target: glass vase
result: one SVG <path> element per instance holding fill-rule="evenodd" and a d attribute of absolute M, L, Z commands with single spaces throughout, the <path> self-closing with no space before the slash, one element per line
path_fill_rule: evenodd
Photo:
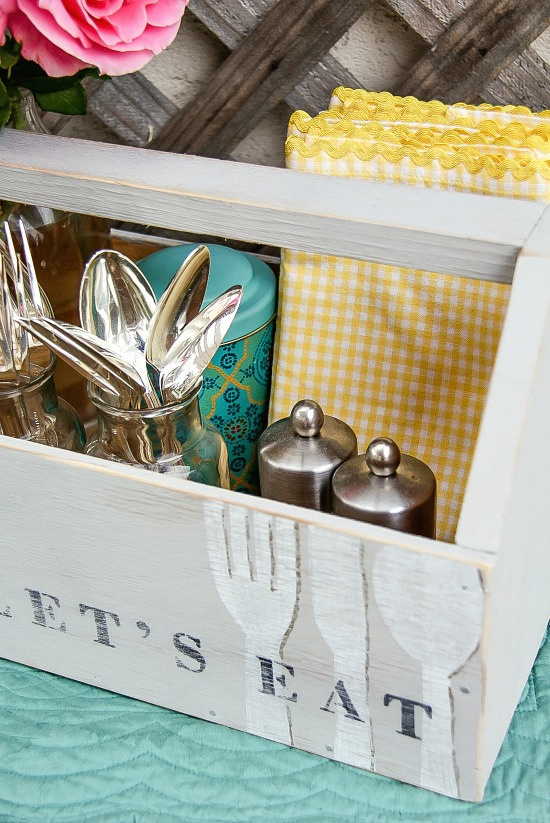
<path fill-rule="evenodd" d="M 53 208 L 17 203 L 11 203 L 9 207 L 8 221 L 16 243 L 20 245 L 18 221 L 22 220 L 25 227 L 38 280 L 48 296 L 57 319 L 79 325 L 78 302 L 80 283 L 85 263 L 96 250 L 110 247 L 110 222 L 104 218 L 61 211 Z M 85 380 L 66 363 L 59 359 L 56 371 L 56 382 L 61 395 L 69 400 L 79 411 L 85 420 L 93 418 L 94 410 L 88 399 Z M 50 134 L 42 119 L 40 110 L 31 92 L 21 89 L 19 104 L 15 109 L 14 126 L 23 130 L 40 134 Z"/>
<path fill-rule="evenodd" d="M 82 422 L 73 408 L 65 401 L 57 396 L 53 375 L 56 359 L 52 356 L 49 365 L 38 373 L 19 385 L 0 382 L 0 434 L 83 453 L 86 439 Z"/>
<path fill-rule="evenodd" d="M 88 384 L 89 395 L 96 409 L 97 431 L 88 444 L 86 453 L 93 456 L 142 467 L 155 472 L 165 473 L 204 484 L 229 488 L 229 479 L 227 449 L 223 439 L 217 430 L 210 422 L 202 420 L 198 400 L 198 389 L 182 401 L 155 409 L 126 410 L 114 407 L 105 401 L 104 396 L 95 386 Z"/>

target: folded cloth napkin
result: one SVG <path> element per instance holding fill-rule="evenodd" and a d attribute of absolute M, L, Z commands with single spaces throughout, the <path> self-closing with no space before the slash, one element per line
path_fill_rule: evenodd
<path fill-rule="evenodd" d="M 342 418 L 355 429 L 362 451 L 375 436 L 391 436 L 403 451 L 427 462 L 438 480 L 437 537 L 452 542 L 509 296 L 509 286 L 448 275 L 283 249 L 270 421 L 286 416 L 297 400 L 309 396 L 320 403 L 326 413 Z M 550 111 L 533 114 L 526 107 L 446 105 L 438 101 L 423 102 L 413 98 L 341 88 L 334 91 L 329 109 L 312 118 L 301 110 L 292 114 L 286 145 L 287 166 L 301 171 L 387 181 L 428 188 L 464 191 L 545 202 L 550 200 Z"/>

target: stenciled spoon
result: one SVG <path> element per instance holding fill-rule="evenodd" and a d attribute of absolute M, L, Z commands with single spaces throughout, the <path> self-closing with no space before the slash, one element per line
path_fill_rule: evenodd
<path fill-rule="evenodd" d="M 86 378 L 105 391 L 115 396 L 123 408 L 138 408 L 142 399 L 150 409 L 160 407 L 160 402 L 155 392 L 152 397 L 147 395 L 145 386 L 138 372 L 105 342 L 77 326 L 45 317 L 15 317 L 15 321 L 45 344 Z"/>
<path fill-rule="evenodd" d="M 418 735 L 421 739 L 420 785 L 450 796 L 457 796 L 458 790 L 454 734 L 454 704 L 450 680 L 465 664 L 480 643 L 484 599 L 477 568 L 457 563 L 450 559 L 411 551 L 397 546 L 386 545 L 377 550 L 373 567 L 373 589 L 376 605 L 387 628 L 397 643 L 421 668 L 423 712 L 421 730 Z"/>
<path fill-rule="evenodd" d="M 160 369 L 159 386 L 164 402 L 175 402 L 180 400 L 198 381 L 222 342 L 237 312 L 243 293 L 243 286 L 233 286 L 213 301 L 185 326 L 166 354 Z"/>
<path fill-rule="evenodd" d="M 181 265 L 159 300 L 150 323 L 145 352 L 148 363 L 158 372 L 165 363 L 167 354 L 185 327 L 199 314 L 207 286 L 210 267 L 210 254 L 206 245 L 200 245 L 190 252 Z"/>
<path fill-rule="evenodd" d="M 145 349 L 149 326 L 156 306 L 156 298 L 149 283 L 137 265 L 122 253 L 112 250 L 100 250 L 93 255 L 86 264 L 80 286 L 79 305 L 80 319 L 83 329 L 105 341 L 138 371 L 149 393 L 154 391 L 149 378 L 145 356 Z"/>

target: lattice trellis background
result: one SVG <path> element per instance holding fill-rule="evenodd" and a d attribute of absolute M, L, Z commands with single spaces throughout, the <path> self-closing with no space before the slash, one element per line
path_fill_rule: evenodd
<path fill-rule="evenodd" d="M 290 111 L 299 107 L 312 114 L 326 108 L 332 89 L 340 84 L 452 101 L 524 104 L 536 110 L 550 108 L 550 0 L 328 0 L 191 0 L 176 42 L 141 73 L 90 86 L 90 115 L 78 122 L 60 119 L 49 124 L 58 132 L 167 150 L 282 165 L 284 132 Z"/>
<path fill-rule="evenodd" d="M 106 81 L 94 81 L 88 86 L 89 114 L 85 117 L 44 116 L 53 133 L 278 166 L 284 165 L 284 144 L 289 116 L 294 109 L 303 109 L 312 115 L 327 108 L 332 90 L 340 85 L 441 99 L 449 103 L 458 101 L 526 105 L 535 110 L 550 109 L 550 0 L 191 0 L 176 41 L 137 74 Z M 263 255 L 277 272 L 279 250 L 216 237 L 206 238 L 143 225 L 111 224 L 111 242 L 135 260 L 167 243 L 193 240 L 222 242 Z M 57 377 L 59 391 L 86 415 L 91 412 L 86 396 L 85 381 L 60 362 Z M 47 283 L 47 290 L 59 317 L 77 323 L 77 314 L 59 314 L 72 301 L 77 302 L 79 275 L 70 282 Z"/>

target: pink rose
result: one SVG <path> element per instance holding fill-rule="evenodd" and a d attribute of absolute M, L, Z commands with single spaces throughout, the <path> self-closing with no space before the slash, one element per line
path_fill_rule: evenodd
<path fill-rule="evenodd" d="M 0 0 L 0 47 L 5 43 L 5 31 L 7 28 L 7 22 L 10 11 L 15 10 L 15 4 L 14 0 Z"/>
<path fill-rule="evenodd" d="M 101 73 L 116 76 L 140 70 L 153 56 L 166 48 L 175 39 L 188 0 L 78 0 L 0 0 L 0 37 L 8 29 L 14 38 L 22 44 L 22 56 L 37 63 L 52 77 L 71 75 L 83 67 L 95 66 Z"/>

